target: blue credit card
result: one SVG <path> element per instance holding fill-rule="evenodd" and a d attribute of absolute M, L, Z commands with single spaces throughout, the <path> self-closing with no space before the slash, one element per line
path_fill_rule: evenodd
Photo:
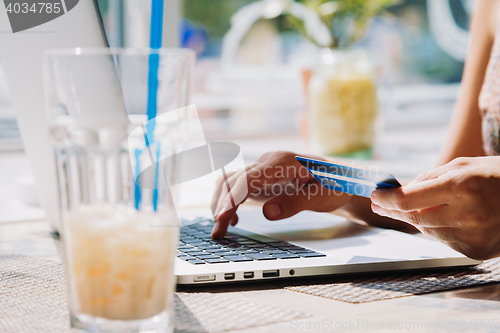
<path fill-rule="evenodd" d="M 390 174 L 379 172 L 376 168 L 362 169 L 350 167 L 345 165 L 337 164 L 296 156 L 296 158 L 322 185 L 328 189 L 352 194 L 365 197 L 370 197 L 371 193 L 376 189 L 385 188 L 394 188 L 401 187 L 401 184 Z"/>

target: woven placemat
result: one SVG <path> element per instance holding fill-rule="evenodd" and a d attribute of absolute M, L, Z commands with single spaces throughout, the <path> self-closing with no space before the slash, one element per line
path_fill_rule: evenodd
<path fill-rule="evenodd" d="M 67 308 L 67 297 L 63 264 L 45 259 L 12 254 L 0 254 L 0 332 L 4 333 L 45 332 L 69 332 L 69 314 Z M 175 332 L 219 332 L 247 328 L 308 317 L 309 315 L 299 312 L 258 304 L 210 293 L 176 293 L 175 302 L 176 311 Z"/>
<path fill-rule="evenodd" d="M 306 318 L 311 316 L 301 312 L 292 311 L 274 307 L 261 305 L 214 294 L 206 293 L 176 293 L 177 297 L 176 306 L 176 311 L 175 332 L 215 332 L 237 330 L 252 327 L 267 325 L 280 322 L 290 321 L 293 319 Z"/>
<path fill-rule="evenodd" d="M 357 276 L 320 278 L 312 284 L 297 286 L 285 286 L 289 290 L 351 303 L 362 303 L 442 291 L 500 282 L 500 257 L 484 262 L 477 266 L 465 269 L 461 268 L 431 273 L 428 271 L 396 273 L 392 272 L 367 276 Z"/>

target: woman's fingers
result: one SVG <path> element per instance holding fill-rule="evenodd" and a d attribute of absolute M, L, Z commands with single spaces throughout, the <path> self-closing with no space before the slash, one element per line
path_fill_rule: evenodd
<path fill-rule="evenodd" d="M 471 158 L 465 158 L 457 158 L 450 162 L 446 164 L 433 169 L 421 174 L 413 181 L 408 185 L 425 181 L 437 178 L 442 176 L 446 174 L 451 171 L 455 171 L 459 169 L 463 168 L 467 166 L 472 162 Z"/>
<path fill-rule="evenodd" d="M 383 216 L 406 222 L 414 226 L 420 230 L 422 227 L 431 228 L 454 227 L 456 226 L 456 220 L 454 217 L 453 209 L 448 206 L 443 205 L 425 209 L 407 212 L 403 211 L 386 209 L 377 205 L 372 202 L 372 211 L 377 214 Z"/>
<path fill-rule="evenodd" d="M 235 226 L 238 222 L 239 218 L 237 214 L 233 214 L 235 215 L 231 218 L 230 223 L 231 226 Z"/>
<path fill-rule="evenodd" d="M 426 181 L 433 179 L 435 179 L 445 174 L 454 168 L 449 164 L 446 164 L 430 170 L 419 175 L 410 183 L 407 185 L 410 185 Z"/>
<path fill-rule="evenodd" d="M 219 216 L 222 213 L 230 209 L 235 205 L 237 206 L 246 200 L 252 190 L 261 188 L 263 185 L 258 176 L 263 174 L 262 170 L 268 167 L 268 163 L 262 162 L 260 163 L 255 163 L 246 169 L 235 172 L 232 176 L 225 179 L 219 185 L 219 199 L 213 212 L 215 217 Z"/>
<path fill-rule="evenodd" d="M 243 170 L 240 170 L 230 175 L 219 177 L 212 200 L 211 207 L 214 217 L 213 237 L 223 237 L 227 229 L 228 225 L 237 223 L 236 209 L 242 203 L 250 196 L 255 199 L 264 201 L 281 195 L 283 191 L 292 188 L 299 189 L 308 185 L 314 178 L 295 158 L 295 154 L 287 152 L 275 152 L 265 154 L 259 158 L 257 162 Z M 294 198 L 289 200 L 289 205 L 295 205 Z M 271 206 L 271 210 L 275 208 L 277 206 Z M 278 216 L 281 214 L 273 214 Z"/>
<path fill-rule="evenodd" d="M 216 193 L 219 197 L 216 204 L 214 199 L 212 205 L 213 212 L 215 217 L 228 210 L 234 205 L 239 205 L 250 196 L 258 198 L 266 198 L 276 196 L 272 188 L 278 188 L 278 193 L 283 186 L 287 186 L 290 182 L 299 188 L 314 178 L 293 158 L 293 154 L 283 154 L 284 156 L 274 158 L 262 158 L 262 162 L 256 163 L 245 170 L 240 170 L 224 181 L 218 183 L 218 188 Z"/>
<path fill-rule="evenodd" d="M 212 203 L 212 211 L 214 215 L 214 227 L 211 235 L 215 238 L 219 238 L 224 236 L 227 230 L 228 225 L 232 223 L 237 223 L 236 211 L 240 204 L 244 202 L 248 197 L 253 187 L 259 188 L 263 186 L 261 183 L 253 184 L 249 175 L 252 175 L 254 179 L 257 175 L 262 174 L 262 169 L 269 165 L 263 161 L 252 165 L 251 166 L 233 173 L 230 177 L 221 177 L 221 180 L 217 183 L 218 188 L 216 191 L 218 198 L 214 196 Z"/>
<path fill-rule="evenodd" d="M 424 234 L 430 237 L 438 240 L 446 244 L 452 248 L 474 259 L 485 259 L 493 257 L 497 252 L 492 251 L 484 234 L 480 229 L 463 229 L 456 222 L 458 218 L 454 212 L 454 208 L 447 206 L 440 206 L 412 212 L 404 212 L 392 210 L 387 210 L 372 203 L 372 210 L 377 214 L 406 222 L 411 224 Z"/>
<path fill-rule="evenodd" d="M 485 240 L 479 243 L 473 239 L 478 236 L 474 236 L 474 232 L 464 232 L 464 230 L 457 228 L 424 228 L 420 229 L 422 233 L 432 238 L 439 240 L 455 250 L 473 259 L 480 260 L 486 260 L 498 256 L 498 250 L 493 247 Z"/>
<path fill-rule="evenodd" d="M 219 239 L 225 236 L 227 232 L 227 229 L 230 224 L 233 225 L 232 223 L 236 224 L 238 220 L 236 213 L 237 207 L 235 207 L 223 213 L 222 212 L 218 219 L 214 219 L 214 224 L 211 235 L 215 239 Z"/>
<path fill-rule="evenodd" d="M 221 213 L 233 208 L 233 206 L 241 204 L 245 200 L 248 195 L 246 184 L 247 180 L 246 175 L 246 170 L 241 170 L 236 172 L 232 175 L 227 177 L 223 175 L 223 180 L 220 185 L 220 189 L 219 199 L 216 206 L 215 210 L 213 211 L 214 217 L 218 217 Z"/>
<path fill-rule="evenodd" d="M 265 203 L 263 207 L 263 213 L 266 218 L 270 220 L 276 220 L 280 219 L 287 218 L 294 215 L 303 210 L 308 210 L 311 205 L 311 198 L 308 198 L 306 194 L 298 192 L 299 193 L 285 193 Z"/>
<path fill-rule="evenodd" d="M 460 233 L 460 229 L 455 228 L 451 227 L 440 227 L 436 228 L 420 227 L 419 229 L 423 234 L 428 236 L 434 239 L 436 239 L 442 242 L 449 243 L 462 243 L 463 241 L 459 238 Z"/>
<path fill-rule="evenodd" d="M 216 210 L 219 204 L 219 201 L 221 198 L 222 193 L 223 189 L 223 185 L 225 181 L 224 175 L 220 175 L 217 179 L 216 181 L 215 188 L 214 192 L 212 196 L 211 206 L 211 210 L 213 214 Z M 234 171 L 226 174 L 229 177 L 233 176 L 236 172 Z"/>
<path fill-rule="evenodd" d="M 429 171 L 420 175 L 411 183 L 403 187 L 395 189 L 382 189 L 374 191 L 371 196 L 372 202 L 381 207 L 392 210 L 397 210 L 406 212 L 438 206 L 450 203 L 452 199 L 452 188 L 456 175 L 456 171 L 469 164 L 469 159 L 457 159 L 447 164 Z"/>
<path fill-rule="evenodd" d="M 403 212 L 411 212 L 417 210 L 443 205 L 448 203 L 450 199 L 450 183 L 444 179 L 437 178 L 418 183 L 414 183 L 406 186 L 394 189 L 379 189 L 374 191 L 371 195 L 371 201 L 378 206 L 382 207 L 389 210 L 397 210 Z"/>
<path fill-rule="evenodd" d="M 325 188 L 315 180 L 300 188 L 297 188 L 293 186 L 285 187 L 283 193 L 267 202 L 263 207 L 263 212 L 265 217 L 270 220 L 276 220 L 290 217 L 302 211 L 307 210 L 323 212 L 327 212 L 332 211 L 344 205 L 349 200 L 351 196 L 344 193 L 340 194 L 334 191 L 329 190 Z"/>
<path fill-rule="evenodd" d="M 245 170 L 240 171 L 242 172 L 237 172 L 231 176 L 231 178 L 224 181 L 220 186 L 224 188 L 221 191 L 220 197 L 214 212 L 214 226 L 212 232 L 212 238 L 222 238 L 226 233 L 228 225 L 233 225 L 237 223 L 237 218 L 236 211 L 240 204 L 245 201 L 248 195 L 247 191 L 241 192 L 241 185 L 237 185 L 240 183 L 246 183 Z M 228 185 L 230 189 L 228 192 Z"/>

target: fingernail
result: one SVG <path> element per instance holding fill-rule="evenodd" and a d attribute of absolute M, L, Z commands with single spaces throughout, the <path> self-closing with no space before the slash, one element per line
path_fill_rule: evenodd
<path fill-rule="evenodd" d="M 275 203 L 271 203 L 273 204 L 266 205 L 264 208 L 264 212 L 266 217 L 271 218 L 275 218 L 279 217 L 282 213 L 282 211 L 279 205 Z"/>
<path fill-rule="evenodd" d="M 383 209 L 379 206 L 375 204 L 372 204 L 372 211 L 376 214 L 382 216 L 388 216 L 385 214 L 385 210 Z"/>
<path fill-rule="evenodd" d="M 372 202 L 372 203 L 376 204 L 380 203 L 378 202 L 378 198 L 375 190 L 371 195 L 370 198 Z"/>

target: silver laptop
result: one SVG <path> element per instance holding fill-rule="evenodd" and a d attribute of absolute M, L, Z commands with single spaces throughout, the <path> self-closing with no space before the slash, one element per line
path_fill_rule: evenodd
<path fill-rule="evenodd" d="M 361 225 L 333 215 L 324 213 L 302 212 L 290 218 L 279 221 L 269 221 L 264 218 L 260 209 L 242 209 L 238 210 L 239 220 L 237 227 L 229 227 L 227 236 L 221 240 L 212 240 L 210 236 L 213 220 L 208 217 L 195 217 L 187 215 L 186 219 L 193 223 L 181 228 L 181 233 L 175 269 L 178 284 L 200 284 L 287 278 L 367 272 L 450 267 L 475 265 L 481 262 L 466 257 L 443 244 L 420 235 L 411 235 L 396 231 Z"/>

